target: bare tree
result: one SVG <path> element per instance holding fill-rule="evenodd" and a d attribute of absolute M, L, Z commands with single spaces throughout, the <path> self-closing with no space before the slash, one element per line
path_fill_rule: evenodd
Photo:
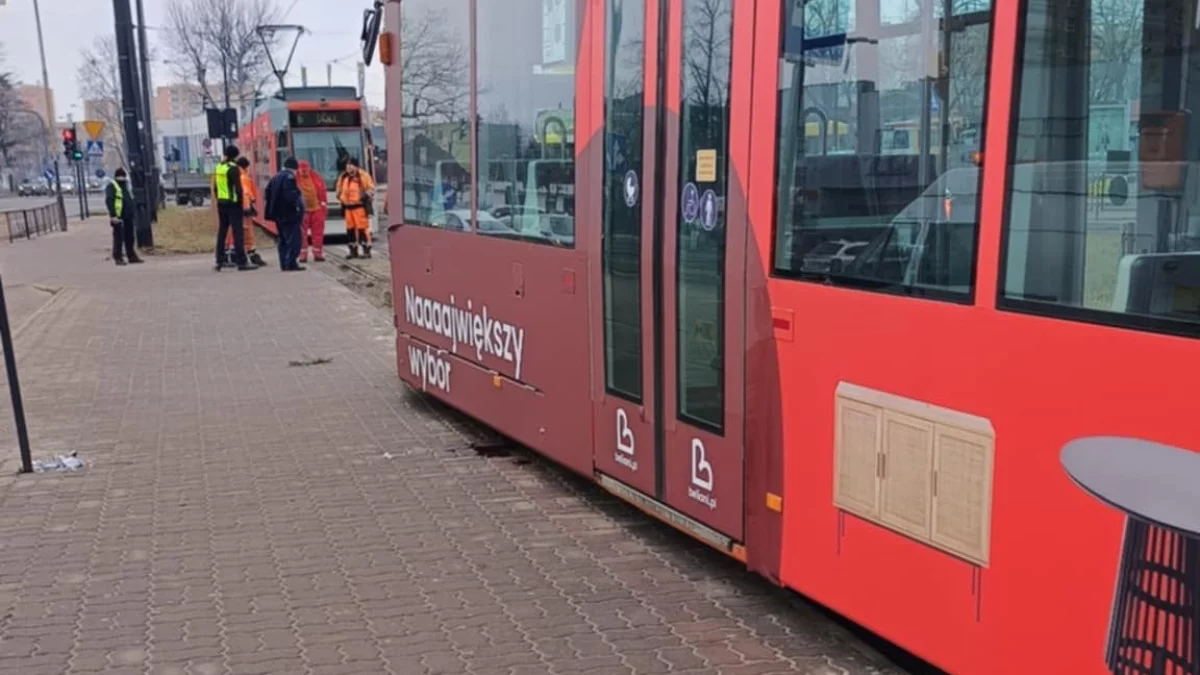
<path fill-rule="evenodd" d="M 687 9 L 695 11 L 695 16 L 688 16 L 684 47 L 687 84 L 694 105 L 719 108 L 728 104 L 727 96 L 730 74 L 730 62 L 732 7 L 730 0 L 693 0 L 687 4 Z"/>
<path fill-rule="evenodd" d="M 15 77 L 10 72 L 0 71 L 0 164 L 12 168 L 23 159 L 28 163 L 37 163 L 40 158 L 39 147 L 48 141 L 35 114 L 27 109 L 17 94 Z"/>
<path fill-rule="evenodd" d="M 256 31 L 258 26 L 278 23 L 284 15 L 277 0 L 168 0 L 164 50 L 171 55 L 170 60 L 180 78 L 198 85 L 206 102 L 223 105 L 227 99 L 231 106 L 240 103 L 252 108 L 271 76 L 269 51 L 277 47 L 274 38 L 268 38 L 266 46 Z"/>
<path fill-rule="evenodd" d="M 405 104 L 404 117 L 426 123 L 450 122 L 466 118 L 469 105 L 468 58 L 463 38 L 455 38 L 447 28 L 450 23 L 444 9 L 429 9 L 419 12 L 406 9 L 402 30 L 401 45 L 402 100 Z"/>
<path fill-rule="evenodd" d="M 1139 97 L 1141 79 L 1143 39 L 1143 3 L 1126 0 L 1094 0 L 1091 4 L 1091 20 L 1090 47 L 1092 55 L 1089 68 L 1090 84 L 1089 103 L 1125 103 Z"/>
<path fill-rule="evenodd" d="M 116 43 L 112 36 L 103 36 L 96 39 L 91 46 L 81 50 L 81 59 L 76 74 L 78 87 L 85 101 L 93 105 L 89 112 L 105 124 L 104 141 L 117 153 L 121 166 L 128 166 L 125 150 L 126 140 L 123 122 L 121 90 Z"/>

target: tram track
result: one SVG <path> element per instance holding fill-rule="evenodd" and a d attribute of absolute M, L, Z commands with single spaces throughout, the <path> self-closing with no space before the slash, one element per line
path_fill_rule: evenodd
<path fill-rule="evenodd" d="M 390 269 L 387 273 L 368 267 L 372 262 L 387 265 L 389 259 L 385 248 L 375 248 L 371 259 L 356 258 L 352 259 L 348 257 L 344 244 L 335 244 L 331 245 L 327 243 L 325 249 L 325 261 L 320 263 L 309 263 L 305 265 L 309 271 L 318 271 L 333 278 L 353 292 L 363 296 L 377 306 L 390 309 L 392 304 Z M 276 235 L 260 228 L 259 234 L 269 239 L 273 246 L 277 240 Z"/>

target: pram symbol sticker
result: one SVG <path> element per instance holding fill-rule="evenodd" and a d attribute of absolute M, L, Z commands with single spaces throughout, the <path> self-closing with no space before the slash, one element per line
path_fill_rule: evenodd
<path fill-rule="evenodd" d="M 639 193 L 639 183 L 637 173 L 630 169 L 625 175 L 624 182 L 624 199 L 627 207 L 632 208 L 637 204 Z"/>

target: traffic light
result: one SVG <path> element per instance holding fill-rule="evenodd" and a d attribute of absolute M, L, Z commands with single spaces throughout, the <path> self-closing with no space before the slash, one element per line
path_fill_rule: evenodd
<path fill-rule="evenodd" d="M 83 159 L 83 153 L 78 144 L 75 126 L 62 129 L 62 138 L 64 154 L 68 160 L 79 161 Z"/>
<path fill-rule="evenodd" d="M 74 154 L 77 150 L 77 142 L 74 127 L 70 128 L 64 128 L 61 133 L 62 137 L 63 149 L 64 155 L 69 159 L 74 159 Z"/>

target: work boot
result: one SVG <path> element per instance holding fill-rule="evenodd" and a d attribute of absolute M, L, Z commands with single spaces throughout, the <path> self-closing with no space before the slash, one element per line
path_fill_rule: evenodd
<path fill-rule="evenodd" d="M 349 245 L 349 250 L 348 259 L 355 259 L 359 257 L 358 250 L 358 246 L 354 244 Z"/>
<path fill-rule="evenodd" d="M 371 244 L 364 244 L 363 248 L 364 254 L 363 252 L 363 257 L 367 259 L 371 258 Z"/>
<path fill-rule="evenodd" d="M 262 258 L 255 250 L 248 251 L 248 256 L 251 263 L 259 267 L 263 267 L 267 265 L 267 264 Z"/>

